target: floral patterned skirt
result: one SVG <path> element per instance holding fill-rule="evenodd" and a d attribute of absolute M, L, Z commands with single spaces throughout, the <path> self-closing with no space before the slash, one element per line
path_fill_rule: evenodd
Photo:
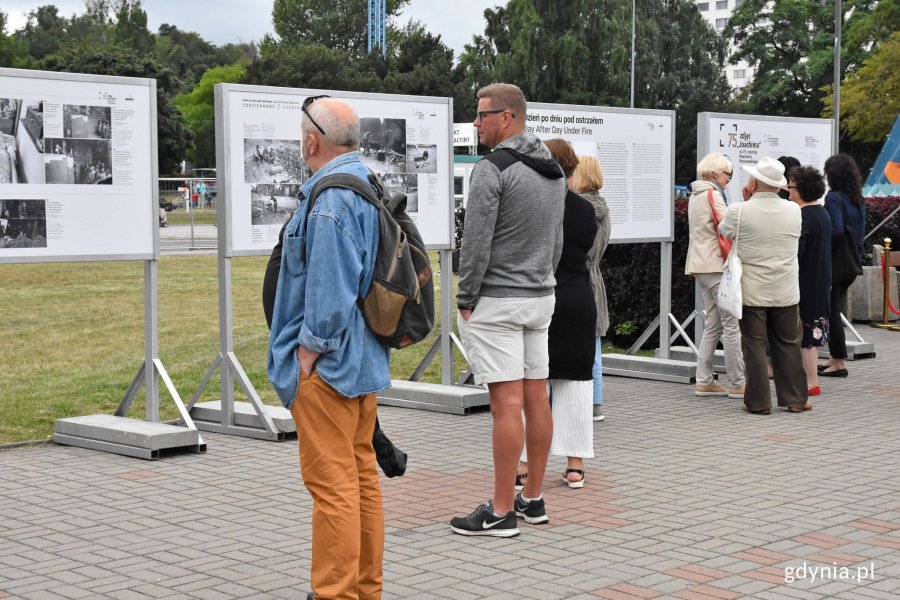
<path fill-rule="evenodd" d="M 819 347 L 827 345 L 829 334 L 829 320 L 828 316 L 821 316 L 810 321 L 812 322 L 802 321 L 802 328 L 803 332 L 802 343 L 803 348 Z"/>

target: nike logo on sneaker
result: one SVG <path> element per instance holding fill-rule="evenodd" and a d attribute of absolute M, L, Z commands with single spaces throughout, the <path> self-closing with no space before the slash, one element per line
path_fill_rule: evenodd
<path fill-rule="evenodd" d="M 483 522 L 482 527 L 485 529 L 489 529 L 503 522 L 506 518 L 504 517 L 499 520 L 492 523 L 489 523 L 487 519 Z"/>

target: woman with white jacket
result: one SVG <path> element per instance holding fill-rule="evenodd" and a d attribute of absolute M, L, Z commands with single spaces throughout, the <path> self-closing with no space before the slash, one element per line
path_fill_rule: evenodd
<path fill-rule="evenodd" d="M 722 154 L 713 153 L 704 157 L 697 166 L 698 180 L 692 183 L 688 209 L 689 231 L 689 241 L 685 270 L 686 274 L 694 277 L 702 296 L 706 315 L 704 321 L 703 334 L 698 347 L 695 395 L 700 396 L 726 396 L 737 399 L 744 398 L 744 369 L 739 322 L 733 315 L 719 309 L 717 302 L 718 289 L 725 259 L 719 245 L 717 223 L 723 221 L 727 212 L 727 199 L 724 188 L 732 177 L 732 162 Z M 713 356 L 720 337 L 723 341 L 726 367 L 725 387 L 713 380 Z"/>

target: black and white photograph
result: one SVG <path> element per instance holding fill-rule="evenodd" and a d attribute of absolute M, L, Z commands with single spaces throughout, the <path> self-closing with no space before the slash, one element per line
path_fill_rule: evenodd
<path fill-rule="evenodd" d="M 380 174 L 389 173 L 402 173 L 407 171 L 406 140 L 406 123 L 404 119 L 360 118 L 360 147 L 359 154 L 362 162 L 373 171 Z"/>
<path fill-rule="evenodd" d="M 300 140 L 245 139 L 244 138 L 244 183 L 302 183 L 309 178 L 309 170 L 302 158 Z"/>
<path fill-rule="evenodd" d="M 409 144 L 407 147 L 407 156 L 406 173 L 422 173 L 433 174 L 437 173 L 437 146 L 433 144 Z"/>
<path fill-rule="evenodd" d="M 0 98 L 0 184 L 20 184 L 24 183 L 39 184 L 44 183 L 43 139 L 41 104 L 40 100 L 8 98 Z"/>
<path fill-rule="evenodd" d="M 390 193 L 404 193 L 407 197 L 407 205 L 406 212 L 409 214 L 414 213 L 418 213 L 419 209 L 418 194 L 418 176 L 415 174 L 401 174 L 390 173 L 382 175 L 382 180 L 385 186 Z"/>
<path fill-rule="evenodd" d="M 0 98 L 0 134 L 9 135 L 15 137 L 18 120 L 18 116 L 22 101 L 20 99 L 8 98 Z"/>
<path fill-rule="evenodd" d="M 276 224 L 280 225 L 290 219 L 298 204 L 298 196 L 301 185 L 294 183 L 261 183 L 251 186 L 251 222 L 252 226 Z"/>
<path fill-rule="evenodd" d="M 10 248 L 47 248 L 46 208 L 46 201 L 42 199 L 9 199 L 0 201 L 0 251 Z"/>
<path fill-rule="evenodd" d="M 112 138 L 111 107 L 76 105 L 63 105 L 63 114 L 64 137 L 82 139 L 103 139 L 108 140 Z"/>
<path fill-rule="evenodd" d="M 111 142 L 103 140 L 47 138 L 45 142 L 45 151 L 44 158 L 46 184 L 88 184 L 111 185 L 113 180 Z"/>

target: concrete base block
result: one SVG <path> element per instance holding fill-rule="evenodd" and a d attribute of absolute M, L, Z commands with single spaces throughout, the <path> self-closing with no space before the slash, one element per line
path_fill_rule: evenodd
<path fill-rule="evenodd" d="M 687 362 L 696 363 L 696 356 L 693 350 L 686 346 L 672 346 L 670 349 L 670 359 Z M 713 371 L 717 373 L 726 373 L 724 351 L 716 349 L 713 358 Z M 660 350 L 656 349 L 656 356 L 659 356 Z"/>
<path fill-rule="evenodd" d="M 491 406 L 488 391 L 480 386 L 454 386 L 398 380 L 393 380 L 391 387 L 378 393 L 378 403 L 382 405 L 413 408 L 453 414 L 468 414 L 475 408 Z"/>
<path fill-rule="evenodd" d="M 871 342 L 861 342 L 849 339 L 851 334 L 848 332 L 848 338 L 846 342 L 847 354 L 847 360 L 853 360 L 871 358 L 876 358 L 875 344 Z M 824 359 L 830 358 L 828 347 L 825 346 L 819 349 L 819 358 Z"/>
<path fill-rule="evenodd" d="M 883 322 L 883 299 L 884 290 L 882 274 L 880 266 L 863 266 L 863 276 L 858 277 L 850 287 L 848 293 L 848 306 L 845 315 L 850 321 L 866 321 Z M 890 269 L 890 286 L 891 300 L 895 307 L 900 305 L 898 298 L 898 274 L 896 269 Z M 889 322 L 898 321 L 900 317 L 889 310 L 888 318 Z"/>
<path fill-rule="evenodd" d="M 696 363 L 682 360 L 627 355 L 621 354 L 603 354 L 602 358 L 603 370 L 604 375 L 611 375 L 683 383 L 694 383 L 696 369 Z"/>
<path fill-rule="evenodd" d="M 58 444 L 81 447 L 152 460 L 158 459 L 162 450 L 184 449 L 204 453 L 206 449 L 197 430 L 161 423 L 157 423 L 110 415 L 90 415 L 56 420 L 53 441 Z"/>
<path fill-rule="evenodd" d="M 221 401 L 209 401 L 195 404 L 190 412 L 191 416 L 198 428 L 205 429 L 207 423 L 221 424 Z M 264 427 L 251 403 L 247 402 L 233 402 L 234 426 L 245 428 L 256 428 L 264 431 Z M 265 412 L 272 420 L 278 431 L 285 433 L 296 433 L 296 427 L 289 410 L 281 406 L 274 406 L 264 405 L 263 408 Z"/>

